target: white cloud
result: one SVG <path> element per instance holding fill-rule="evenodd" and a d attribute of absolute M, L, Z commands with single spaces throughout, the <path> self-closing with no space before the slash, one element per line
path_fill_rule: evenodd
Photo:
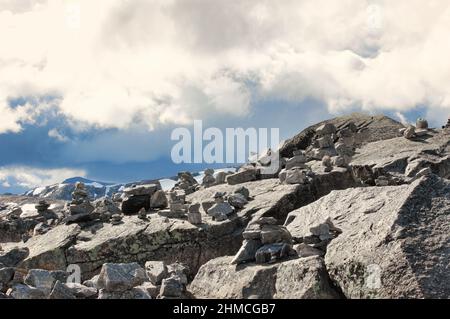
<path fill-rule="evenodd" d="M 56 129 L 52 129 L 48 132 L 48 136 L 55 139 L 60 142 L 65 142 L 69 141 L 69 139 L 68 137 L 64 135 Z"/>
<path fill-rule="evenodd" d="M 437 113 L 450 113 L 450 70 L 448 66 L 450 43 L 447 39 L 450 26 L 450 3 L 446 0 L 423 1 L 419 0 L 288 0 L 276 1 L 128 0 L 14 1 L 0 1 L 0 93 L 0 133 L 20 130 L 20 124 L 31 117 L 24 110 L 8 108 L 8 97 L 61 95 L 60 112 L 74 120 L 80 129 L 79 120 L 90 126 L 124 129 L 139 121 L 151 128 L 173 123 L 186 124 L 194 119 L 218 116 L 247 116 L 260 98 L 271 97 L 297 101 L 307 98 L 323 101 L 333 113 L 357 107 L 370 111 L 382 109 L 404 112 L 420 105 L 428 106 L 428 117 L 437 118 Z"/>
<path fill-rule="evenodd" d="M 59 183 L 68 178 L 78 176 L 86 176 L 86 172 L 83 170 L 66 168 L 50 169 L 42 169 L 30 167 L 8 166 L 10 167 L 0 167 L 0 181 L 6 188 L 5 184 L 13 184 L 20 187 L 29 189 L 45 185 L 49 185 Z"/>

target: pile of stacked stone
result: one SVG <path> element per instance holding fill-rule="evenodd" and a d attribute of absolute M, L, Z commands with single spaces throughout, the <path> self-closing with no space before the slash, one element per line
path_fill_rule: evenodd
<path fill-rule="evenodd" d="M 70 215 L 65 218 L 64 222 L 68 224 L 73 223 L 78 223 L 90 221 L 94 218 L 94 214 L 91 213 L 96 209 L 91 203 L 89 199 L 88 193 L 84 184 L 85 183 L 77 182 L 75 185 L 75 189 L 72 194 L 72 200 L 68 206 L 68 215 Z"/>
<path fill-rule="evenodd" d="M 58 216 L 56 213 L 49 209 L 51 205 L 45 200 L 40 200 L 35 206 L 39 216 L 37 219 L 40 222 L 33 228 L 33 236 L 42 235 L 46 233 L 50 230 L 52 225 L 56 225 L 58 221 Z"/>
<path fill-rule="evenodd" d="M 235 208 L 229 203 L 225 201 L 226 193 L 222 192 L 217 192 L 214 196 L 214 202 L 213 206 L 208 209 L 207 210 L 207 214 L 211 216 L 212 217 L 214 221 L 218 221 L 219 222 L 227 220 L 229 217 L 235 213 Z"/>
<path fill-rule="evenodd" d="M 356 125 L 351 121 L 347 126 L 339 130 L 336 135 L 338 139 L 334 146 L 337 156 L 331 159 L 334 166 L 339 167 L 346 168 L 350 164 L 351 160 L 355 153 L 355 148 L 357 129 Z"/>
<path fill-rule="evenodd" d="M 339 236 L 342 232 L 342 230 L 334 226 L 334 225 L 330 219 L 327 219 L 324 223 L 320 224 L 315 227 L 311 227 L 309 233 L 303 237 L 299 239 L 302 243 L 302 245 L 294 247 L 300 257 L 308 257 L 304 255 L 307 251 L 311 252 L 319 252 L 319 254 L 324 255 L 326 251 L 328 245 L 331 241 Z M 288 224 L 289 220 L 285 223 Z"/>
<path fill-rule="evenodd" d="M 284 258 L 286 258 L 294 254 L 292 246 L 292 236 L 285 226 L 278 225 L 276 219 L 269 217 L 265 217 L 251 223 L 243 233 L 244 242 L 241 248 L 231 263 L 238 265 L 244 263 L 256 262 L 258 264 L 273 263 Z"/>
<path fill-rule="evenodd" d="M 93 213 L 98 215 L 98 217 L 101 221 L 105 222 L 109 222 L 111 219 L 113 215 L 121 215 L 121 211 L 120 209 L 112 199 L 107 197 L 105 197 L 94 201 L 93 206 L 94 204 L 95 209 Z"/>
<path fill-rule="evenodd" d="M 199 186 L 198 183 L 191 173 L 187 172 L 180 172 L 178 175 L 179 181 L 175 185 L 174 189 L 180 189 L 184 191 L 186 195 L 189 195 L 193 193 L 198 190 Z"/>
<path fill-rule="evenodd" d="M 214 177 L 214 173 L 215 173 L 213 169 L 206 169 L 204 173 L 205 175 L 202 181 L 202 186 L 206 188 L 212 187 L 212 186 L 216 185 L 216 178 Z"/>
<path fill-rule="evenodd" d="M 185 218 L 187 213 L 188 207 L 186 203 L 186 193 L 182 190 L 173 190 L 168 193 L 169 197 L 168 201 L 169 209 L 161 210 L 157 213 L 161 216 L 169 218 Z"/>
<path fill-rule="evenodd" d="M 309 160 L 305 152 L 300 150 L 294 152 L 294 157 L 287 160 L 285 167 L 278 175 L 281 183 L 290 184 L 304 184 L 308 183 L 313 175 L 310 167 L 306 164 Z"/>
<path fill-rule="evenodd" d="M 308 152 L 308 156 L 318 160 L 322 160 L 326 156 L 333 157 L 337 155 L 336 150 L 334 146 L 334 142 L 336 138 L 336 131 L 337 133 L 336 127 L 332 124 L 328 123 L 321 126 L 316 129 L 316 137 L 312 144 L 312 149 Z"/>
<path fill-rule="evenodd" d="M 149 184 L 145 185 L 134 185 L 130 187 L 124 189 L 122 199 L 121 208 L 122 212 L 126 215 L 132 215 L 136 214 L 143 208 L 148 211 L 150 208 L 151 197 L 159 190 L 161 190 L 161 186 L 157 184 Z"/>

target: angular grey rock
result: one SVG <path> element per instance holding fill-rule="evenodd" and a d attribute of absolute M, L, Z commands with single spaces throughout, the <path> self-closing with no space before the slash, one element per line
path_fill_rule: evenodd
<path fill-rule="evenodd" d="M 234 194 L 229 196 L 228 197 L 228 203 L 232 206 L 237 209 L 241 209 L 245 207 L 248 203 L 248 201 L 244 195 L 240 194 Z"/>
<path fill-rule="evenodd" d="M 98 281 L 99 277 L 99 275 L 96 275 L 90 279 L 83 282 L 83 285 L 90 288 L 95 288 L 96 290 L 99 289 Z"/>
<path fill-rule="evenodd" d="M 250 193 L 249 189 L 243 186 L 239 187 L 237 187 L 234 191 L 233 193 L 236 194 L 240 194 L 245 197 L 245 199 L 249 200 L 250 198 Z"/>
<path fill-rule="evenodd" d="M 150 207 L 153 209 L 163 209 L 167 208 L 168 204 L 168 200 L 164 191 L 160 190 L 158 191 L 156 191 L 152 196 L 150 202 Z"/>
<path fill-rule="evenodd" d="M 156 191 L 160 189 L 160 186 L 156 184 L 148 184 L 146 185 L 134 185 L 123 190 L 124 194 L 128 195 L 129 196 L 152 196 Z"/>
<path fill-rule="evenodd" d="M 6 295 L 15 299 L 46 299 L 46 297 L 44 293 L 40 290 L 36 288 L 32 287 L 22 284 L 19 284 L 15 285 L 7 291 Z"/>
<path fill-rule="evenodd" d="M 320 148 L 330 148 L 334 146 L 334 143 L 330 135 L 326 135 L 318 139 L 317 142 L 318 143 Z"/>
<path fill-rule="evenodd" d="M 272 244 L 265 245 L 259 248 L 256 253 L 255 256 L 256 263 L 261 264 L 275 262 L 289 256 L 291 249 L 290 245 L 285 243 L 276 243 Z"/>
<path fill-rule="evenodd" d="M 56 281 L 56 280 L 49 270 L 48 271 L 40 269 L 33 269 L 29 271 L 27 276 L 26 276 L 24 281 L 26 285 L 32 286 L 40 290 L 44 293 L 45 296 L 49 296 L 51 292 Z"/>
<path fill-rule="evenodd" d="M 295 250 L 300 258 L 306 258 L 314 256 L 319 256 L 323 257 L 325 254 L 326 253 L 316 248 L 310 246 L 306 244 L 302 243 L 303 244 L 294 245 L 293 249 Z"/>
<path fill-rule="evenodd" d="M 0 264 L 1 264 L 5 267 L 14 267 L 16 266 L 26 258 L 28 257 L 29 253 L 29 249 L 27 248 L 18 248 L 18 247 L 10 250 L 6 252 L 1 252 L 0 250 Z"/>
<path fill-rule="evenodd" d="M 102 268 L 99 276 L 98 283 L 99 288 L 104 289 L 109 292 L 122 292 L 130 289 L 143 283 L 147 278 L 145 271 L 140 265 L 136 263 L 124 264 L 119 264 L 105 263 Z"/>
<path fill-rule="evenodd" d="M 295 239 L 300 241 L 311 235 L 311 229 L 330 220 L 342 231 L 328 245 L 325 259 L 330 276 L 339 286 L 347 298 L 448 298 L 450 294 L 450 274 L 445 270 L 450 262 L 447 245 L 450 228 L 450 220 L 447 215 L 450 210 L 450 181 L 432 175 L 420 179 L 409 185 L 382 187 L 357 188 L 333 192 L 317 201 L 289 214 L 287 228 Z"/>
<path fill-rule="evenodd" d="M 286 175 L 284 183 L 291 185 L 296 184 L 304 184 L 308 182 L 308 178 L 305 171 L 301 169 L 292 169 L 286 171 Z"/>
<path fill-rule="evenodd" d="M 188 289 L 197 299 L 246 299 L 256 294 L 262 299 L 323 299 L 338 298 L 338 294 L 330 287 L 328 275 L 322 258 L 314 257 L 290 260 L 274 264 L 259 265 L 255 264 L 248 264 L 241 266 L 231 265 L 232 257 L 222 257 L 210 261 L 201 267 Z"/>
<path fill-rule="evenodd" d="M 283 242 L 287 243 L 291 243 L 292 239 L 292 237 L 286 227 L 277 225 L 263 225 L 261 231 L 261 240 L 263 244 L 270 244 Z"/>
<path fill-rule="evenodd" d="M 96 288 L 90 287 L 77 283 L 66 283 L 65 285 L 68 289 L 72 295 L 73 295 L 78 299 L 90 299 L 96 297 L 98 292 Z"/>
<path fill-rule="evenodd" d="M 336 128 L 333 124 L 329 123 L 322 125 L 316 129 L 316 134 L 320 136 L 324 136 L 331 135 L 336 133 Z"/>
<path fill-rule="evenodd" d="M 76 299 L 75 295 L 73 294 L 71 289 L 70 289 L 64 284 L 57 280 L 49 296 L 49 299 L 65 300 L 69 300 Z"/>
<path fill-rule="evenodd" d="M 160 292 L 160 296 L 169 297 L 173 297 L 178 298 L 182 296 L 185 289 L 184 285 L 181 282 L 180 278 L 177 276 L 172 276 L 172 277 L 164 279 L 161 286 Z"/>
<path fill-rule="evenodd" d="M 168 276 L 168 270 L 166 265 L 165 262 L 159 261 L 150 261 L 146 262 L 145 267 L 146 272 L 149 279 L 152 284 L 157 286 L 161 285 L 162 280 Z"/>
<path fill-rule="evenodd" d="M 298 155 L 286 161 L 286 170 L 288 170 L 294 168 L 306 168 L 306 166 L 305 164 L 308 160 L 306 156 L 304 155 Z"/>
<path fill-rule="evenodd" d="M 231 264 L 235 264 L 238 265 L 244 263 L 251 262 L 255 261 L 255 256 L 259 248 L 263 246 L 260 240 L 256 239 L 251 239 L 247 240 L 244 240 L 243 245 L 234 258 L 231 262 Z"/>
<path fill-rule="evenodd" d="M 121 209 L 124 215 L 132 215 L 137 214 L 140 210 L 144 208 L 147 212 L 150 208 L 150 203 L 151 195 L 131 195 L 133 196 L 125 197 L 123 200 L 121 204 Z"/>
<path fill-rule="evenodd" d="M 146 282 L 141 285 L 134 288 L 135 289 L 143 291 L 147 293 L 152 299 L 156 299 L 158 296 L 160 292 L 160 286 L 156 286 L 149 282 Z"/>
<path fill-rule="evenodd" d="M 15 271 L 14 268 L 8 267 L 4 268 L 0 268 L 0 285 L 2 285 L 6 287 L 12 280 L 14 276 Z M 0 290 L 1 292 L 1 288 Z"/>
<path fill-rule="evenodd" d="M 142 286 L 138 286 L 125 291 L 119 291 L 121 292 L 115 291 L 113 292 L 102 289 L 99 292 L 98 299 L 120 300 L 122 299 L 129 300 L 134 299 L 141 300 L 145 300 L 152 299 L 150 295 L 147 290 L 143 287 Z"/>
<path fill-rule="evenodd" d="M 226 181 L 229 185 L 236 185 L 248 182 L 255 181 L 257 177 L 257 170 L 255 169 L 247 169 L 240 172 L 227 176 Z"/>
<path fill-rule="evenodd" d="M 215 177 L 215 179 L 216 185 L 220 185 L 226 183 L 226 178 L 228 174 L 225 172 L 218 172 Z"/>
<path fill-rule="evenodd" d="M 222 218 L 226 218 L 231 215 L 235 212 L 235 209 L 228 203 L 217 203 L 209 209 L 207 213 L 211 216 L 215 218 L 223 220 Z"/>
<path fill-rule="evenodd" d="M 415 135 L 415 128 L 412 126 L 410 126 L 404 131 L 403 136 L 407 139 L 412 139 Z"/>

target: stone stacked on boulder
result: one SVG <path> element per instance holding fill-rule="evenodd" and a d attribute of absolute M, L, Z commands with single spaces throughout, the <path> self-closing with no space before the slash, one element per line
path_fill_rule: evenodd
<path fill-rule="evenodd" d="M 188 208 L 186 202 L 185 203 L 186 196 L 185 192 L 182 190 L 173 190 L 169 192 L 169 209 L 159 211 L 158 214 L 161 216 L 171 218 L 182 218 L 186 217 L 187 209 Z"/>
<path fill-rule="evenodd" d="M 89 199 L 88 193 L 85 186 L 83 182 L 77 182 L 75 185 L 75 189 L 72 195 L 72 200 L 69 204 L 68 208 L 68 212 L 69 216 L 66 217 L 64 221 L 66 224 L 86 222 L 91 221 L 95 219 L 96 215 L 91 213 L 96 209 L 91 203 Z"/>
<path fill-rule="evenodd" d="M 261 264 L 275 262 L 293 254 L 292 243 L 292 238 L 286 227 L 278 225 L 276 219 L 269 217 L 265 217 L 251 223 L 243 233 L 244 242 L 241 248 L 231 263 L 234 264 L 238 264 L 254 262 Z"/>
<path fill-rule="evenodd" d="M 108 263 L 103 265 L 97 281 L 97 285 L 99 289 L 99 294 L 98 299 L 150 299 L 152 298 L 145 286 L 144 283 L 149 281 L 145 270 L 137 263 L 123 264 L 114 264 Z"/>
<path fill-rule="evenodd" d="M 235 213 L 235 208 L 227 202 L 225 202 L 225 199 L 226 193 L 221 192 L 217 192 L 214 196 L 214 199 L 215 203 L 212 207 L 207 210 L 208 215 L 212 216 L 214 221 L 223 221 L 228 219 L 231 215 Z"/>
<path fill-rule="evenodd" d="M 206 169 L 204 173 L 205 175 L 202 181 L 202 186 L 205 186 L 203 187 L 208 188 L 213 186 L 216 184 L 216 180 L 214 176 L 214 170 L 212 169 Z"/>
<path fill-rule="evenodd" d="M 230 175 L 226 177 L 226 182 L 230 185 L 236 185 L 257 180 L 258 170 L 254 167 L 243 167 L 245 168 L 241 168 L 241 170 L 234 174 Z"/>
<path fill-rule="evenodd" d="M 162 280 L 161 284 L 160 293 L 158 297 L 160 299 L 177 299 L 182 298 L 185 294 L 186 290 L 186 286 L 188 282 L 187 275 L 188 269 L 183 264 L 179 263 L 175 263 L 167 266 L 167 276 Z"/>
<path fill-rule="evenodd" d="M 143 207 L 148 211 L 150 208 L 150 203 L 152 195 L 160 189 L 160 185 L 156 184 L 148 184 L 146 185 L 134 185 L 125 189 L 124 191 L 124 195 L 121 207 L 122 212 L 126 215 L 130 215 L 137 214 Z"/>
<path fill-rule="evenodd" d="M 416 128 L 419 130 L 427 130 L 429 129 L 429 125 L 427 120 L 422 118 L 418 118 L 420 119 L 417 119 L 416 124 Z"/>
<path fill-rule="evenodd" d="M 121 214 L 121 210 L 120 209 L 113 200 L 107 197 L 95 200 L 93 204 L 95 208 L 94 213 L 98 215 L 100 220 L 104 222 L 106 222 L 110 221 L 111 217 L 116 214 Z"/>
<path fill-rule="evenodd" d="M 122 222 L 123 216 L 120 214 L 115 214 L 111 216 L 111 224 L 115 226 L 121 224 L 122 224 Z"/>
<path fill-rule="evenodd" d="M 442 128 L 446 129 L 450 129 L 450 118 L 449 118 L 446 125 Z"/>
<path fill-rule="evenodd" d="M 176 182 L 174 189 L 180 189 L 184 191 L 186 195 L 192 194 L 193 193 L 197 190 L 199 185 L 198 184 L 197 180 L 194 178 L 190 172 L 180 172 L 178 175 L 179 180 L 177 184 Z"/>
<path fill-rule="evenodd" d="M 334 146 L 334 141 L 336 137 L 336 127 L 332 124 L 328 123 L 321 126 L 316 129 L 316 139 L 312 142 L 312 147 L 307 153 L 307 155 L 313 158 L 318 160 L 322 160 L 324 156 L 328 156 L 333 157 L 337 155 L 336 150 Z"/>

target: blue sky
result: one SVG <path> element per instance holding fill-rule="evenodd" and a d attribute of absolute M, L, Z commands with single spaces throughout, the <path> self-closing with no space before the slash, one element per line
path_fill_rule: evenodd
<path fill-rule="evenodd" d="M 76 175 L 104 181 L 119 182 L 174 175 L 177 171 L 186 169 L 197 170 L 203 166 L 177 166 L 169 159 L 171 148 L 170 134 L 175 127 L 191 127 L 194 120 L 203 120 L 205 127 L 279 128 L 282 139 L 291 137 L 305 127 L 321 120 L 354 111 L 386 114 L 403 121 L 414 122 L 417 117 L 425 117 L 436 127 L 443 125 L 450 114 L 450 69 L 448 63 L 450 44 L 447 40 L 450 23 L 450 4 L 445 0 L 438 0 L 426 3 L 420 0 L 348 0 L 344 2 L 324 0 L 239 1 L 163 0 L 143 1 L 34 0 L 20 1 L 0 1 L 0 192 L 21 192 L 32 187 L 55 183 Z"/>

